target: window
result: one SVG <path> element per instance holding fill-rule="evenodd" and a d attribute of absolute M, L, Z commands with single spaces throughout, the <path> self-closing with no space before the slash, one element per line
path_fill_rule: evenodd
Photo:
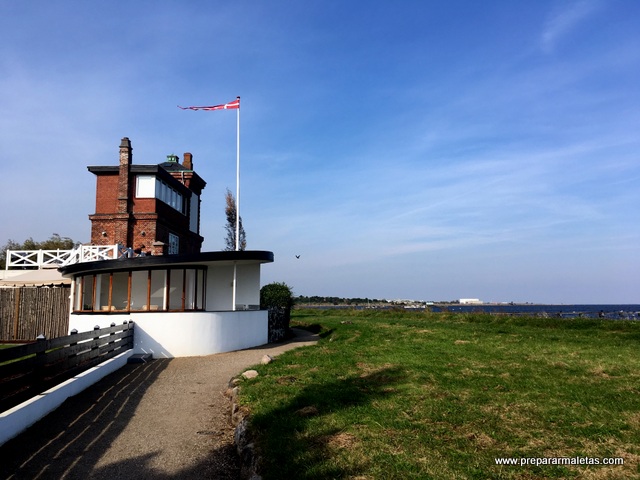
<path fill-rule="evenodd" d="M 100 274 L 96 276 L 96 300 L 95 309 L 97 310 L 106 311 L 110 310 L 109 298 L 110 298 L 110 285 L 111 276 L 108 274 Z"/>
<path fill-rule="evenodd" d="M 170 310 L 175 311 L 183 311 L 204 310 L 205 302 L 205 267 L 187 268 L 141 270 L 87 275 L 75 278 L 74 312 L 122 313 L 127 312 L 146 312 Z"/>
<path fill-rule="evenodd" d="M 198 222 L 199 214 L 199 196 L 192 194 L 190 201 L 190 208 L 189 212 L 190 216 L 190 224 L 189 226 L 190 230 L 196 233 L 199 233 L 199 226 Z"/>
<path fill-rule="evenodd" d="M 185 215 L 186 213 L 187 202 L 184 201 L 183 195 L 163 181 L 159 179 L 156 179 L 155 188 L 155 197 L 162 201 L 176 210 Z"/>
<path fill-rule="evenodd" d="M 169 233 L 169 241 L 168 254 L 179 254 L 179 238 L 176 234 Z"/>
<path fill-rule="evenodd" d="M 157 198 L 181 213 L 187 215 L 188 196 L 187 201 L 179 191 L 170 186 L 164 181 L 152 175 L 136 175 L 136 198 Z"/>
<path fill-rule="evenodd" d="M 156 180 L 155 176 L 147 175 L 138 175 L 136 178 L 136 197 L 141 198 L 156 198 Z"/>
<path fill-rule="evenodd" d="M 196 290 L 197 286 L 196 281 L 196 276 L 197 270 L 189 269 L 185 271 L 185 283 L 184 287 L 185 297 L 185 304 L 184 308 L 188 310 L 192 310 L 196 309 L 197 299 Z"/>
<path fill-rule="evenodd" d="M 83 311 L 92 310 L 92 306 L 94 302 L 94 275 L 87 275 L 76 279 L 76 285 L 75 292 L 76 298 L 74 304 L 74 308 L 79 311 Z"/>
<path fill-rule="evenodd" d="M 111 302 L 112 310 L 119 311 L 127 311 L 129 308 L 129 272 L 118 272 L 112 274 L 112 291 Z"/>
<path fill-rule="evenodd" d="M 174 269 L 169 272 L 170 274 L 168 290 L 169 290 L 169 310 L 184 310 L 183 300 L 185 296 L 184 287 L 184 270 L 180 269 Z"/>
<path fill-rule="evenodd" d="M 148 283 L 149 277 L 149 271 L 135 271 L 131 272 L 131 285 L 130 308 L 132 310 L 148 310 L 148 295 L 149 287 Z"/>
<path fill-rule="evenodd" d="M 150 310 L 165 310 L 165 287 L 167 274 L 167 270 L 151 270 L 150 293 Z"/>

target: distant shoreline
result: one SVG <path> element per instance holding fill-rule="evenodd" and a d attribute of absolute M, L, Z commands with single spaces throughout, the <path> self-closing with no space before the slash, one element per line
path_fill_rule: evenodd
<path fill-rule="evenodd" d="M 496 304 L 484 303 L 480 304 L 438 303 L 428 304 L 416 302 L 412 304 L 384 304 L 380 303 L 374 304 L 341 304 L 337 305 L 325 304 L 296 304 L 295 309 L 342 310 L 386 310 L 429 311 L 435 313 L 481 313 L 501 315 L 528 316 L 570 318 L 598 318 L 612 320 L 640 320 L 640 304 L 538 304 L 524 303 Z"/>

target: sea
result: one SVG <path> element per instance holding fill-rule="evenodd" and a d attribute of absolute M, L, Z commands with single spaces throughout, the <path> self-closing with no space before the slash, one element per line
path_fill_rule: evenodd
<path fill-rule="evenodd" d="M 475 313 L 480 312 L 499 315 L 528 316 L 568 318 L 599 318 L 613 320 L 633 320 L 640 321 L 640 304 L 543 304 L 445 304 L 438 304 L 419 307 L 408 306 L 403 308 L 409 311 L 423 311 L 427 309 L 432 312 L 447 312 Z M 304 308 L 333 309 L 365 309 L 370 308 L 365 306 L 316 306 Z M 390 309 L 395 307 L 374 307 L 382 309 Z"/>
<path fill-rule="evenodd" d="M 597 305 L 550 305 L 528 304 L 491 304 L 459 305 L 455 304 L 444 306 L 434 305 L 428 307 L 434 312 L 447 311 L 452 312 L 481 312 L 494 314 L 525 315 L 545 317 L 580 318 L 600 318 L 611 319 L 640 320 L 640 304 L 613 305 L 609 304 Z"/>

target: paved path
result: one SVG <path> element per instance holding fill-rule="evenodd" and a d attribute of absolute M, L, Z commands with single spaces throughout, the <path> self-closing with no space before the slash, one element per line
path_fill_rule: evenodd
<path fill-rule="evenodd" d="M 78 395 L 68 400 L 59 408 L 19 436 L 0 447 L 0 478 L 25 479 L 196 479 L 237 479 L 239 471 L 229 416 L 230 402 L 223 394 L 230 379 L 252 365 L 258 364 L 264 354 L 274 356 L 289 349 L 315 343 L 318 338 L 298 329 L 294 340 L 252 349 L 208 356 L 155 360 L 145 364 L 127 365 Z"/>

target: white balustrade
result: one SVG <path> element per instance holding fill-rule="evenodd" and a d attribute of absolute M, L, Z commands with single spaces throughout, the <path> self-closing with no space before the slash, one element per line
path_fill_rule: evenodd
<path fill-rule="evenodd" d="M 82 245 L 77 248 L 72 250 L 7 250 L 6 257 L 6 270 L 14 268 L 32 268 L 41 269 L 47 267 L 58 267 L 67 266 L 75 263 L 114 259 L 118 257 L 119 245 L 98 246 L 90 245 Z"/>

